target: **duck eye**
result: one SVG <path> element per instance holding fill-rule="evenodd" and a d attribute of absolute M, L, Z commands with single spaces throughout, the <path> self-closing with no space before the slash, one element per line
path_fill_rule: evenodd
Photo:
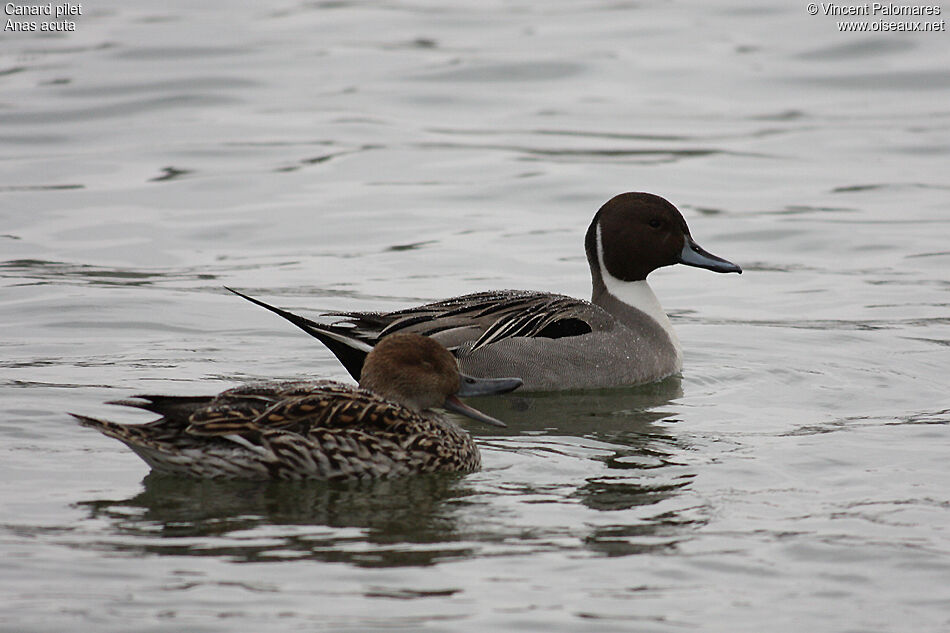
<path fill-rule="evenodd" d="M 660 228 L 661 224 L 660 220 L 654 218 L 649 221 L 649 226 L 655 229 Z"/>

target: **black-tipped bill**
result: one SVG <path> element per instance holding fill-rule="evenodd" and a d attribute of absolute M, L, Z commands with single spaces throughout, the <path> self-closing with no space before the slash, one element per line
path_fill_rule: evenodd
<path fill-rule="evenodd" d="M 739 266 L 729 261 L 714 255 L 706 251 L 702 248 L 690 237 L 686 235 L 686 240 L 683 248 L 681 252 L 679 262 L 686 265 L 707 269 L 716 272 L 725 273 L 729 273 L 733 272 L 741 274 L 742 270 Z"/>

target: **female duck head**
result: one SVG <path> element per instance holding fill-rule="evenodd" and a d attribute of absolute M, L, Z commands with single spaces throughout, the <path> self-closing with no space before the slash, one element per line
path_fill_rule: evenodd
<path fill-rule="evenodd" d="M 471 396 L 507 393 L 519 387 L 523 382 L 518 378 L 481 379 L 460 374 L 455 357 L 443 346 L 431 338 L 409 333 L 396 333 L 384 337 L 367 356 L 360 375 L 360 386 L 409 408 L 418 411 L 439 407 L 448 409 L 486 423 L 504 426 L 501 422 L 463 404 L 456 396 Z"/>

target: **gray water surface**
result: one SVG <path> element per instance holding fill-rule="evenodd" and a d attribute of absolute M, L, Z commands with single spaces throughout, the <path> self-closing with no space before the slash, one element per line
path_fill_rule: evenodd
<path fill-rule="evenodd" d="M 0 33 L 0 629 L 7 631 L 709 631 L 922 632 L 950 630 L 950 398 L 950 43 L 947 33 L 840 33 L 834 17 L 807 14 L 805 3 L 705 2 L 270 2 L 240 5 L 219 2 L 85 2 L 72 34 Z M 640 388 L 480 399 L 474 404 L 510 423 L 507 431 L 468 425 L 482 449 L 485 470 L 466 476 L 430 476 L 358 485 L 194 482 L 158 477 L 121 444 L 74 425 L 67 410 L 137 422 L 150 418 L 102 403 L 138 393 L 202 394 L 255 378 L 348 377 L 326 349 L 285 322 L 225 292 L 226 284 L 295 311 L 389 309 L 488 288 L 524 288 L 590 295 L 582 238 L 594 211 L 613 194 L 631 190 L 657 192 L 679 205 L 700 245 L 743 266 L 742 277 L 681 267 L 659 270 L 650 277 L 686 348 L 683 375 Z"/>

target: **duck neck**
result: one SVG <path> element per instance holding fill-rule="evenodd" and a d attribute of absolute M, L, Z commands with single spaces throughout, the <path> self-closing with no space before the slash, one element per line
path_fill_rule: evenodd
<path fill-rule="evenodd" d="M 588 248 L 588 257 L 591 269 L 592 287 L 592 302 L 610 313 L 628 327 L 635 330 L 644 327 L 643 314 L 666 333 L 678 356 L 681 356 L 681 345 L 670 320 L 646 279 L 628 281 L 617 278 L 610 273 L 605 264 L 599 225 L 596 232 L 596 243 L 593 249 Z"/>

